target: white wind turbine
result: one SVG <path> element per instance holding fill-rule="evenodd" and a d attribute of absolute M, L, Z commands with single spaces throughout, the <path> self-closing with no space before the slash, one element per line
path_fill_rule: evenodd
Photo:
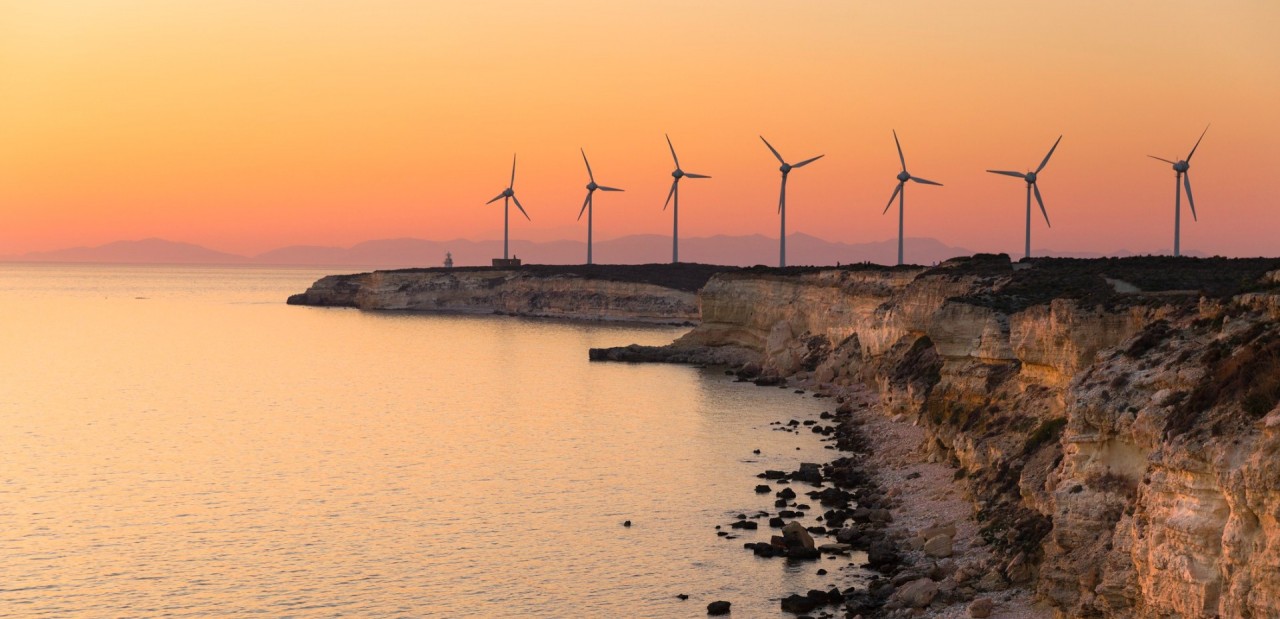
<path fill-rule="evenodd" d="M 504 260 L 508 259 L 509 229 L 509 202 L 513 200 L 521 213 L 529 220 L 531 220 L 516 197 L 513 190 L 516 164 L 516 157 L 513 153 L 513 162 L 510 182 L 507 188 L 503 190 L 500 194 L 489 201 L 485 203 L 490 204 L 501 198 L 504 202 L 504 235 L 503 256 Z"/>
<path fill-rule="evenodd" d="M 1206 128 L 1191 150 L 1186 159 L 1175 162 L 1161 157 L 1149 156 L 1154 159 L 1171 164 L 1176 174 L 1175 187 L 1175 220 L 1173 254 L 1177 258 L 1180 254 L 1180 204 L 1181 190 L 1185 186 L 1187 196 L 1193 220 L 1197 220 L 1189 177 L 1189 163 L 1204 136 L 1207 132 L 1208 126 Z"/>
<path fill-rule="evenodd" d="M 1051 227 L 1041 195 L 1037 185 L 1038 174 L 1044 169 L 1062 138 L 1061 134 L 1037 169 L 1024 173 L 996 170 L 986 170 L 991 173 L 1021 178 L 1025 180 L 1027 185 L 1026 220 L 1026 226 L 1025 257 L 1030 258 L 1031 238 L 1031 197 L 1033 191 L 1047 225 Z"/>
<path fill-rule="evenodd" d="M 589 176 L 590 182 L 586 185 L 587 193 L 582 209 L 579 214 L 578 219 L 580 221 L 584 212 L 588 215 L 587 262 L 588 266 L 592 264 L 592 241 L 593 207 L 593 194 L 597 189 L 605 191 L 624 191 L 621 189 L 598 185 L 595 181 L 590 165 L 584 150 L 580 148 Z"/>
<path fill-rule="evenodd" d="M 940 186 L 943 184 L 913 176 L 907 172 L 904 156 L 895 129 L 893 133 L 901 165 L 901 170 L 897 177 L 898 183 L 882 215 L 886 213 L 892 207 L 895 197 L 899 201 L 899 231 L 897 264 L 901 266 L 904 262 L 903 244 L 904 240 L 904 212 L 905 182 L 910 181 L 930 185 Z"/>
<path fill-rule="evenodd" d="M 679 263 L 678 248 L 678 208 L 679 204 L 678 193 L 679 181 L 683 178 L 710 178 L 710 176 L 684 172 L 681 168 L 675 151 L 668 136 L 665 136 L 675 164 L 675 169 L 671 174 L 674 179 L 663 210 L 674 201 L 673 210 L 673 252 L 672 263 Z"/>
<path fill-rule="evenodd" d="M 799 168 L 804 166 L 825 156 L 821 155 L 804 160 L 796 164 L 788 164 L 779 153 L 766 139 L 760 136 L 768 148 L 781 164 L 779 169 L 781 173 L 781 185 L 779 205 L 780 223 L 780 259 L 779 264 L 781 268 L 786 266 L 786 228 L 785 203 L 787 180 L 788 176 L 792 169 Z"/>

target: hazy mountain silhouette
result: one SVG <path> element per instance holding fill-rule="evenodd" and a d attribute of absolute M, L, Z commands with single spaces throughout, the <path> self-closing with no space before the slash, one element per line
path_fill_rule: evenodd
<path fill-rule="evenodd" d="M 9 260 L 40 262 L 79 262 L 153 264 L 244 264 L 251 261 L 246 257 L 209 249 L 198 245 L 155 238 L 132 241 L 118 241 L 94 247 L 77 247 L 9 256 Z"/>
<path fill-rule="evenodd" d="M 192 244 L 153 238 L 135 241 L 120 241 L 94 247 L 79 247 L 4 257 L 10 261 L 163 264 L 236 264 L 371 267 L 387 268 L 441 265 L 446 252 L 451 252 L 457 266 L 485 265 L 503 253 L 501 240 L 475 241 L 463 239 L 440 241 L 409 238 L 371 240 L 347 247 L 301 245 L 284 247 L 253 256 L 243 256 L 217 251 Z M 776 265 L 778 258 L 778 240 L 760 235 L 736 236 L 721 235 L 681 239 L 681 260 L 689 262 L 746 266 L 759 264 Z M 788 236 L 788 263 L 795 265 L 829 265 L 867 261 L 891 265 L 896 259 L 896 239 L 867 243 L 839 243 L 800 233 Z M 595 262 L 622 264 L 662 263 L 671 260 L 670 236 L 648 233 L 595 242 Z M 585 243 L 577 240 L 537 241 L 512 240 L 511 253 L 528 263 L 555 264 L 580 264 L 585 262 Z M 909 263 L 930 264 L 974 252 L 966 248 L 950 246 L 931 238 L 906 238 L 905 251 Z M 1135 255 L 1127 250 L 1109 253 L 1038 250 L 1037 255 L 1086 258 Z M 1202 255 L 1193 250 L 1186 255 Z"/>

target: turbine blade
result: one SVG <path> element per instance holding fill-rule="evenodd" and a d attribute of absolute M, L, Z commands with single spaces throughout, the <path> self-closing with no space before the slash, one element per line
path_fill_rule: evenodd
<path fill-rule="evenodd" d="M 576 220 L 580 221 L 582 216 L 585 212 L 588 205 L 590 201 L 591 196 L 591 192 L 589 190 L 586 197 L 584 200 L 582 207 L 578 216 Z"/>
<path fill-rule="evenodd" d="M 711 176 L 707 175 L 689 173 L 685 173 L 684 176 L 690 178 L 711 178 Z"/>
<path fill-rule="evenodd" d="M 486 202 L 485 205 L 490 204 L 504 197 L 505 192 L 501 193 L 492 199 Z"/>
<path fill-rule="evenodd" d="M 942 186 L 942 184 L 940 183 L 913 176 L 909 179 L 914 182 L 931 185 Z"/>
<path fill-rule="evenodd" d="M 1056 149 L 1058 144 L 1062 138 L 1061 134 L 1051 149 L 1043 160 L 1039 167 L 1035 170 L 1037 174 L 1046 166 L 1050 158 Z"/>
<path fill-rule="evenodd" d="M 992 173 L 1009 176 L 1025 179 L 1025 175 L 1022 173 L 1010 171 L 994 170 L 985 170 Z"/>
<path fill-rule="evenodd" d="M 825 155 L 818 155 L 820 156 L 813 157 L 809 159 L 804 160 L 796 164 L 792 165 L 792 168 L 797 168 L 802 167 L 817 160 L 822 158 Z"/>
<path fill-rule="evenodd" d="M 514 185 L 515 172 L 516 166 L 516 156 L 517 155 L 513 154 L 513 162 L 511 175 L 511 179 L 508 187 L 513 189 Z"/>
<path fill-rule="evenodd" d="M 1047 225 L 1051 227 L 1045 206 L 1041 196 L 1041 194 L 1037 186 L 1034 184 L 1032 185 L 1034 192 L 1034 194 Z"/>
<path fill-rule="evenodd" d="M 785 164 L 785 161 L 774 147 L 762 136 L 760 136 L 761 138 L 772 153 L 778 160 L 781 163 Z"/>
<path fill-rule="evenodd" d="M 1203 138 L 1209 127 L 1208 124 L 1205 130 L 1197 141 L 1187 158 L 1188 164 L 1197 149 L 1200 142 Z"/>
<path fill-rule="evenodd" d="M 896 130 L 893 131 L 895 142 L 900 159 L 901 167 L 902 171 L 906 172 L 905 159 L 898 138 L 896 134 Z"/>
<path fill-rule="evenodd" d="M 892 206 L 900 191 L 902 191 L 904 183 L 900 182 L 896 186 L 894 191 L 891 196 L 886 207 L 882 213 L 882 215 L 888 212 L 888 211 Z"/>
<path fill-rule="evenodd" d="M 1189 177 L 1189 173 L 1183 173 L 1183 182 L 1191 212 L 1193 216 L 1193 220 L 1198 221 L 1196 214 Z"/>
<path fill-rule="evenodd" d="M 607 191 L 620 192 L 625 190 L 617 188 L 603 186 L 599 186 L 598 189 L 603 191 Z"/>
<path fill-rule="evenodd" d="M 664 134 L 668 143 L 676 168 L 679 169 L 680 165 L 672 144 L 668 135 Z"/>
<path fill-rule="evenodd" d="M 531 219 L 527 213 L 523 208 L 520 202 L 517 197 L 513 193 L 512 198 L 520 212 L 525 216 L 527 220 L 531 221 Z"/>
<path fill-rule="evenodd" d="M 585 164 L 589 174 L 589 178 L 594 184 L 594 177 L 588 160 L 585 154 L 585 149 L 584 151 L 581 147 L 580 150 L 582 153 Z"/>
<path fill-rule="evenodd" d="M 673 196 L 674 196 L 678 183 L 678 178 L 672 182 L 671 188 L 664 204 L 663 210 L 665 211 L 668 206 L 669 206 Z"/>
<path fill-rule="evenodd" d="M 1160 157 L 1154 156 L 1149 155 L 1149 157 L 1172 165 L 1176 165 L 1176 162 L 1166 159 Z"/>

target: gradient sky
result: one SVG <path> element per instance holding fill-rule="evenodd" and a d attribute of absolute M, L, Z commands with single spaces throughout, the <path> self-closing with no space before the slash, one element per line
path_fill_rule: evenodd
<path fill-rule="evenodd" d="M 0 0 L 0 255 L 155 236 L 246 254 L 292 244 L 346 245 L 379 237 L 501 239 L 501 206 L 482 204 L 505 188 L 512 152 L 521 155 L 516 189 L 534 221 L 512 220 L 513 239 L 585 238 L 585 222 L 575 222 L 587 179 L 577 149 L 586 147 L 599 181 L 628 191 L 597 196 L 596 238 L 671 231 L 670 211 L 662 212 L 672 167 L 662 134 L 670 132 L 686 169 L 715 177 L 682 183 L 681 235 L 777 233 L 777 165 L 756 135 L 763 134 L 792 161 L 825 153 L 826 158 L 791 175 L 788 229 L 848 243 L 896 237 L 896 217 L 881 214 L 899 172 L 890 129 L 898 129 L 911 172 L 947 186 L 908 188 L 907 233 L 973 249 L 1021 254 L 1024 190 L 1020 180 L 986 174 L 983 169 L 1035 167 L 1059 133 L 1066 135 L 1040 183 L 1054 228 L 1034 221 L 1034 247 L 1076 251 L 1168 251 L 1172 244 L 1173 170 L 1145 155 L 1181 158 L 1208 122 L 1214 123 L 1192 164 L 1200 222 L 1183 221 L 1183 249 L 1230 255 L 1280 255 L 1280 3 L 1268 0 L 1030 2 L 1019 0 L 873 2 L 744 0 L 549 1 L 305 0 Z"/>

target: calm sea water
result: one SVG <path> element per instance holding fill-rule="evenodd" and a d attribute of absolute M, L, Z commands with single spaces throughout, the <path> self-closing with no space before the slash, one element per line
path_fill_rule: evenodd
<path fill-rule="evenodd" d="M 768 526 L 735 540 L 720 540 L 713 529 L 738 513 L 771 508 L 771 496 L 754 494 L 755 472 L 830 457 L 813 435 L 796 436 L 769 430 L 769 421 L 816 417 L 822 402 L 783 391 L 732 383 L 722 374 L 687 367 L 588 363 L 589 346 L 667 343 L 682 331 L 489 317 L 433 316 L 285 306 L 284 299 L 325 273 L 312 270 L 229 268 L 0 265 L 0 616 L 99 617 L 422 617 L 702 617 L 709 600 L 729 599 L 738 617 L 779 616 L 777 597 L 849 579 L 814 575 L 820 566 L 840 575 L 841 560 L 797 565 L 755 558 L 741 544 L 769 536 Z"/>

